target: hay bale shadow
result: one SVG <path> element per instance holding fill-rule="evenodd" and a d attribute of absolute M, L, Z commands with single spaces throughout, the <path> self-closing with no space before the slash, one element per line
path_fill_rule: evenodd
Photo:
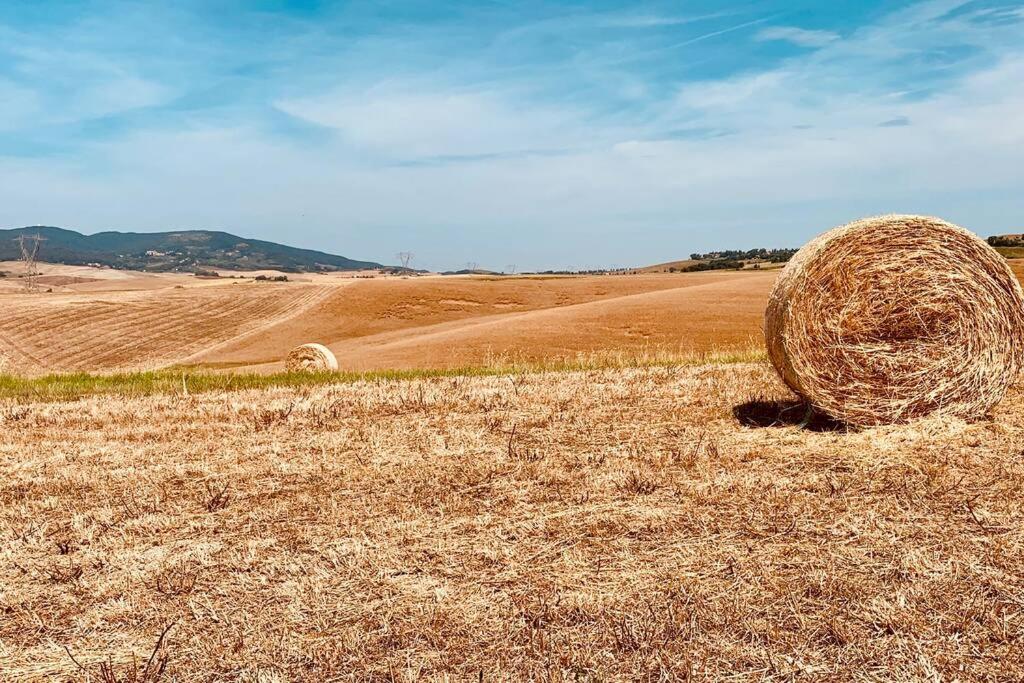
<path fill-rule="evenodd" d="M 741 425 L 754 428 L 762 428 L 800 426 L 807 431 L 822 432 L 845 431 L 849 429 L 848 425 L 812 409 L 808 417 L 809 407 L 807 403 L 797 400 L 784 401 L 752 400 L 735 406 L 732 412 Z"/>

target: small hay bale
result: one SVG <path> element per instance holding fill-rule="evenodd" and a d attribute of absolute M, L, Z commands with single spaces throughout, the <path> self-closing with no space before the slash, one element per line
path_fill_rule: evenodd
<path fill-rule="evenodd" d="M 971 232 L 934 217 L 889 215 L 860 220 L 824 233 L 800 249 L 783 270 L 769 298 L 765 320 L 765 334 L 769 358 L 788 386 L 817 409 L 849 424 L 863 426 L 896 423 L 933 413 L 970 419 L 982 416 L 1002 398 L 1024 363 L 1024 293 L 1004 258 Z"/>
<path fill-rule="evenodd" d="M 338 364 L 335 355 L 326 347 L 317 343 L 307 343 L 299 346 L 291 350 L 286 359 L 286 370 L 290 372 L 326 372 L 338 370 Z"/>

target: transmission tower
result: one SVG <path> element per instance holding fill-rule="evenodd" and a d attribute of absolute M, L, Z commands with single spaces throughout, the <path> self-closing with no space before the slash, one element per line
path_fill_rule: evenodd
<path fill-rule="evenodd" d="M 399 260 L 403 269 L 409 269 L 409 266 L 415 255 L 411 252 L 407 251 L 399 252 L 395 255 Z"/>
<path fill-rule="evenodd" d="M 27 292 L 33 293 L 38 291 L 38 278 L 37 259 L 41 243 L 47 239 L 38 234 L 32 235 L 19 235 L 15 240 L 19 244 L 21 255 L 21 260 L 24 265 L 24 273 L 22 281 Z"/>

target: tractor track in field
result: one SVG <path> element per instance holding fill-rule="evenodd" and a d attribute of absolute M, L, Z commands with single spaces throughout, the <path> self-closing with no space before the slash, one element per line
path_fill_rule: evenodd
<path fill-rule="evenodd" d="M 331 295 L 341 285 L 279 284 L 248 284 L 239 286 L 224 286 L 141 292 L 105 293 L 100 297 L 78 294 L 49 299 L 14 297 L 6 301 L 0 324 L 0 350 L 8 354 L 10 365 L 20 373 L 35 374 L 46 372 L 149 369 L 172 365 L 283 322 L 302 313 Z"/>

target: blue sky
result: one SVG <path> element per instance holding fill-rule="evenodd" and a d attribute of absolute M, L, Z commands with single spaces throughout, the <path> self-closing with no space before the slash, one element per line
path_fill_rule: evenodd
<path fill-rule="evenodd" d="M 14 0 L 0 4 L 0 227 L 47 223 L 83 230 L 217 229 L 389 263 L 398 250 L 414 251 L 418 267 L 445 268 L 471 262 L 498 269 L 514 262 L 521 269 L 639 265 L 715 248 L 798 245 L 816 232 L 864 215 L 898 211 L 940 215 L 985 235 L 1024 229 L 1024 2 L 929 0 L 922 2 L 652 2 L 230 2 L 105 2 Z"/>

